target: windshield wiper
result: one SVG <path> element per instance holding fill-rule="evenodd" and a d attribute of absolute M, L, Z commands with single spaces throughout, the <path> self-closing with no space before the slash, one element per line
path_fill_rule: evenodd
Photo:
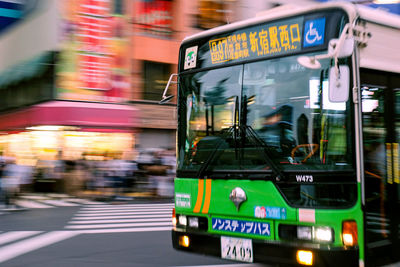
<path fill-rule="evenodd" d="M 241 126 L 240 126 L 242 133 L 243 133 L 242 138 L 249 137 L 251 137 L 246 139 L 253 140 L 253 144 L 256 145 L 256 148 L 261 148 L 260 150 L 264 153 L 265 157 L 266 160 L 275 176 L 275 180 L 278 181 L 282 180 L 285 177 L 281 169 L 278 164 L 276 164 L 273 160 L 272 150 L 270 146 L 262 139 L 261 139 L 251 126 L 245 125 Z M 249 135 L 246 134 L 249 133 Z"/>
<path fill-rule="evenodd" d="M 219 150 L 220 147 L 224 142 L 228 136 L 233 134 L 234 145 L 235 149 L 235 153 L 236 159 L 238 156 L 238 125 L 238 117 L 239 115 L 238 110 L 239 102 L 239 98 L 238 96 L 234 96 L 235 101 L 234 104 L 234 118 L 233 125 L 228 128 L 227 132 L 222 135 L 220 141 L 216 144 L 215 148 L 207 159 L 201 166 L 197 173 L 197 177 L 201 177 L 208 168 L 210 164 L 214 161 L 215 156 Z"/>
<path fill-rule="evenodd" d="M 221 146 L 225 141 L 227 137 L 236 131 L 236 125 L 229 127 L 227 131 L 219 138 L 221 138 L 215 146 L 214 150 L 210 153 L 210 155 L 207 159 L 200 167 L 196 175 L 196 177 L 198 177 L 200 178 L 208 168 L 211 163 L 215 160 L 215 157 Z"/>

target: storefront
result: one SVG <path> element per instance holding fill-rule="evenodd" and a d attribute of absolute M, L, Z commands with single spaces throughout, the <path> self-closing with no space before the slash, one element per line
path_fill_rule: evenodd
<path fill-rule="evenodd" d="M 134 129 L 137 119 L 136 111 L 133 107 L 126 105 L 83 102 L 61 101 L 50 101 L 9 113 L 0 115 L 0 150 L 3 156 L 16 158 L 18 164 L 35 166 L 38 160 L 75 160 L 79 159 L 100 160 L 117 157 L 131 160 L 135 143 L 135 136 Z"/>

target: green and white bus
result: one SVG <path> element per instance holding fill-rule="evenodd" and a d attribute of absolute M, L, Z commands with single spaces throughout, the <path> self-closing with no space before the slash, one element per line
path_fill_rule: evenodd
<path fill-rule="evenodd" d="M 400 188 L 399 165 L 400 115 L 400 18 L 393 14 L 345 3 L 333 2 L 306 7 L 280 7 L 267 11 L 252 19 L 222 26 L 190 36 L 183 41 L 180 48 L 179 71 L 177 75 L 178 89 L 177 174 L 174 182 L 175 206 L 173 217 L 172 242 L 175 249 L 210 255 L 245 262 L 263 262 L 282 265 L 343 266 L 378 266 L 400 261 Z M 163 97 L 166 102 L 169 98 L 165 90 Z"/>

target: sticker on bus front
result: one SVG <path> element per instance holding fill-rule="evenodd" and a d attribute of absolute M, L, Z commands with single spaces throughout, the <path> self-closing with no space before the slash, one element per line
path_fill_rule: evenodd
<path fill-rule="evenodd" d="M 298 217 L 300 222 L 306 222 L 315 223 L 315 210 L 313 209 L 298 209 Z"/>
<path fill-rule="evenodd" d="M 258 218 L 279 219 L 284 220 L 286 219 L 286 210 L 287 209 L 278 207 L 262 206 L 256 206 L 254 210 L 254 215 L 257 219 Z"/>
<path fill-rule="evenodd" d="M 316 46 L 324 44 L 325 28 L 325 18 L 318 18 L 320 19 L 309 20 L 305 22 L 303 43 L 303 47 L 307 47 Z"/>
<path fill-rule="evenodd" d="M 176 207 L 189 208 L 191 207 L 191 195 L 182 193 L 175 193 L 175 203 Z"/>
<path fill-rule="evenodd" d="M 184 63 L 184 70 L 194 68 L 196 67 L 197 55 L 198 46 L 194 46 L 186 49 Z"/>

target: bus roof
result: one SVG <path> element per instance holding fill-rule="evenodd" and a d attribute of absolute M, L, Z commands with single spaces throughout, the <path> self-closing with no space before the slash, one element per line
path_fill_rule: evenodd
<path fill-rule="evenodd" d="M 182 41 L 185 43 L 195 39 L 219 34 L 230 31 L 235 29 L 253 25 L 264 22 L 284 18 L 290 16 L 295 16 L 310 12 L 330 9 L 335 8 L 343 9 L 348 15 L 351 22 L 352 22 L 359 17 L 366 21 L 391 27 L 400 29 L 400 16 L 381 10 L 371 8 L 364 6 L 343 2 L 327 2 L 329 3 L 311 4 L 307 6 L 285 5 L 281 6 L 261 12 L 254 18 L 249 19 L 221 26 L 205 31 L 187 37 Z"/>
<path fill-rule="evenodd" d="M 381 9 L 376 9 L 364 6 L 357 6 L 357 11 L 361 19 L 362 19 L 369 22 L 379 24 L 386 26 L 392 27 L 400 30 L 400 15 L 393 14 Z"/>

